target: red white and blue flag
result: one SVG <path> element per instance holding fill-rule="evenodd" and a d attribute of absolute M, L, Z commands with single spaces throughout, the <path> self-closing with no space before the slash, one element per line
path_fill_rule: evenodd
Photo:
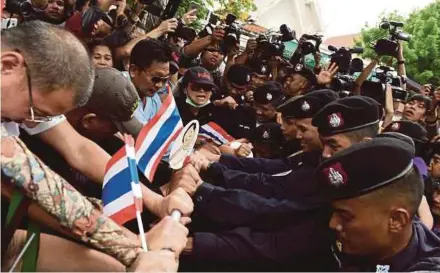
<path fill-rule="evenodd" d="M 228 143 L 234 140 L 234 138 L 227 133 L 223 128 L 214 122 L 210 122 L 200 127 L 199 133 L 199 137 L 205 139 L 212 140 L 216 145 L 220 146 Z"/>
<path fill-rule="evenodd" d="M 168 86 L 168 94 L 158 112 L 141 130 L 135 144 L 132 136 L 124 136 L 125 144 L 110 160 L 106 166 L 103 188 L 102 199 L 104 207 L 104 213 L 118 224 L 122 224 L 135 218 L 142 210 L 142 193 L 137 172 L 136 164 L 150 182 L 152 182 L 158 165 L 169 146 L 183 128 L 182 122 L 173 97 Z"/>
<path fill-rule="evenodd" d="M 168 85 L 168 94 L 158 112 L 141 130 L 137 138 L 135 147 L 136 153 L 136 159 L 138 167 L 148 180 L 152 182 L 158 165 L 164 155 L 172 142 L 178 135 L 182 129 L 183 125 L 175 102 L 171 91 Z"/>
<path fill-rule="evenodd" d="M 122 147 L 109 161 L 106 166 L 105 175 L 103 185 L 102 199 L 104 207 L 103 210 L 105 215 L 121 225 L 130 220 L 136 218 L 136 209 L 134 195 L 132 189 L 131 182 L 132 182 L 129 165 L 126 154 L 126 148 Z"/>

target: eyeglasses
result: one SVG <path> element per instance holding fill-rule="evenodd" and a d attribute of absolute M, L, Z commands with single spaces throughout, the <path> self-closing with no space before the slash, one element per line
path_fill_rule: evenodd
<path fill-rule="evenodd" d="M 31 77 L 30 71 L 29 67 L 25 64 L 26 74 L 27 78 L 27 82 L 29 95 L 29 99 L 30 105 L 29 104 L 30 116 L 30 120 L 29 118 L 25 119 L 27 121 L 37 123 L 41 123 L 50 121 L 54 118 L 53 117 L 47 116 L 36 116 L 35 114 L 33 100 L 32 92 Z"/>
<path fill-rule="evenodd" d="M 202 84 L 190 83 L 189 85 L 191 90 L 198 92 L 198 91 L 211 92 L 213 91 L 213 87 L 210 85 Z"/>
<path fill-rule="evenodd" d="M 144 72 L 149 75 L 151 79 L 152 82 L 156 84 L 158 83 L 162 83 L 164 85 L 167 83 L 170 77 L 169 76 L 165 77 L 153 76 L 147 71 Z"/>

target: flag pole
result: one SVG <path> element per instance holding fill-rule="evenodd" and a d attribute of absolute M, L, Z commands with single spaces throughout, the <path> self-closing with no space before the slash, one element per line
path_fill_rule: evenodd
<path fill-rule="evenodd" d="M 128 134 L 124 134 L 125 147 L 126 151 L 127 158 L 130 171 L 131 181 L 131 186 L 134 197 L 135 204 L 136 210 L 136 215 L 138 227 L 140 234 L 141 242 L 144 252 L 147 252 L 148 250 L 143 223 L 141 216 L 141 213 L 143 209 L 143 203 L 141 186 L 139 180 L 135 155 L 134 140 L 132 136 Z"/>

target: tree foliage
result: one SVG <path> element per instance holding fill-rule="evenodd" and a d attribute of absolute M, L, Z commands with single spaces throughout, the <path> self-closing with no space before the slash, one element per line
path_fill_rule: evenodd
<path fill-rule="evenodd" d="M 196 16 L 200 19 L 206 19 L 209 10 L 213 10 L 215 14 L 219 15 L 223 20 L 228 13 L 234 14 L 237 18 L 241 20 L 245 20 L 249 17 L 249 13 L 256 10 L 257 8 L 253 0 L 239 0 L 241 1 L 233 0 L 183 0 L 180 5 L 178 12 L 178 15 L 182 16 L 187 11 L 192 1 L 196 3 L 201 7 Z"/>
<path fill-rule="evenodd" d="M 405 23 L 403 31 L 412 35 L 410 42 L 403 42 L 404 48 L 405 65 L 408 77 L 413 79 L 422 84 L 427 83 L 431 83 L 435 85 L 440 85 L 440 0 L 436 0 L 425 8 L 413 11 L 406 19 L 396 12 L 391 13 L 387 15 L 382 14 L 379 19 L 379 22 L 385 18 L 389 20 L 401 21 Z M 365 50 L 361 57 L 365 58 L 373 58 L 375 53 L 371 46 L 380 38 L 384 38 L 389 36 L 388 32 L 379 28 L 377 23 L 377 26 L 371 27 L 367 26 L 361 30 L 361 39 L 355 42 L 357 46 L 363 46 Z M 388 64 L 389 57 L 382 57 L 382 61 Z"/>

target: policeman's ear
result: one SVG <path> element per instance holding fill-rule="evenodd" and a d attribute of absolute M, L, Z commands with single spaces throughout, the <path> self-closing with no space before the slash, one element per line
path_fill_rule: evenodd
<path fill-rule="evenodd" d="M 412 221 L 410 214 L 406 209 L 402 208 L 397 208 L 390 211 L 388 222 L 388 228 L 391 233 L 400 233 L 404 228 L 406 226 Z"/>
<path fill-rule="evenodd" d="M 97 122 L 98 122 L 98 118 L 96 114 L 92 113 L 88 113 L 82 117 L 81 122 L 82 127 L 89 130 L 96 126 Z"/>

